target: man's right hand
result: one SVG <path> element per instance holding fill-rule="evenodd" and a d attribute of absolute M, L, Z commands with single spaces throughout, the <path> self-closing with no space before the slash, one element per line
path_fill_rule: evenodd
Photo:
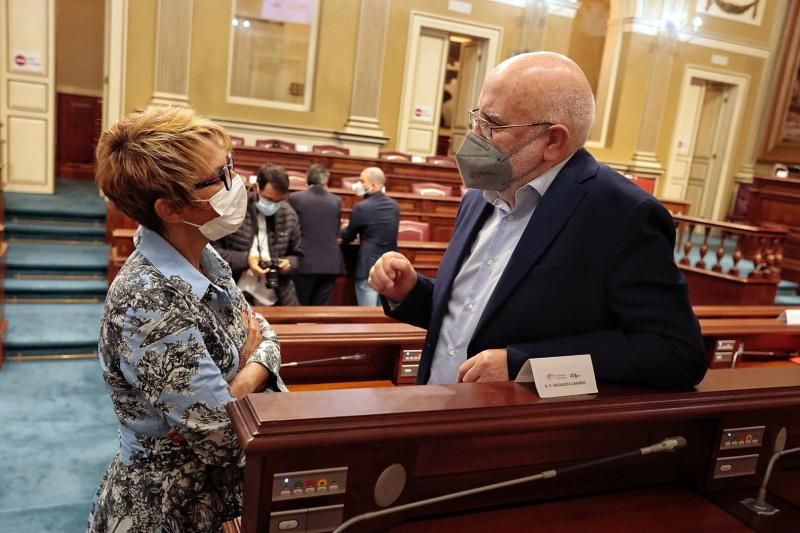
<path fill-rule="evenodd" d="M 387 252 L 374 264 L 370 271 L 368 281 L 371 288 L 388 299 L 399 303 L 404 299 L 417 283 L 417 274 L 408 259 L 400 253 L 394 252 Z"/>

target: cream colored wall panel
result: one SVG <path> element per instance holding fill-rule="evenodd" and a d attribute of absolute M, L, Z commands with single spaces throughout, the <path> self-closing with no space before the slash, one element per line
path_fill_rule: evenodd
<path fill-rule="evenodd" d="M 18 116 L 9 116 L 8 125 L 9 160 L 8 179 L 9 184 L 20 185 L 38 185 L 45 186 L 48 182 L 48 167 L 47 162 L 50 157 L 50 149 L 49 124 L 47 120 L 35 118 Z"/>
<path fill-rule="evenodd" d="M 51 12 L 51 7 L 48 0 L 7 0 L 8 26 L 8 66 L 11 71 L 15 70 L 14 58 L 17 53 L 36 54 L 40 60 L 44 73 L 48 73 L 48 53 L 49 49 L 48 36 L 48 25 L 52 23 L 49 19 Z"/>
<path fill-rule="evenodd" d="M 435 140 L 432 130 L 424 130 L 412 128 L 408 128 L 407 149 L 410 152 L 418 152 L 425 153 L 429 151 L 431 146 L 435 144 Z"/>
<path fill-rule="evenodd" d="M 8 86 L 9 110 L 17 110 L 47 112 L 48 108 L 48 89 L 46 85 L 42 83 L 36 83 L 13 80 L 9 80 Z"/>

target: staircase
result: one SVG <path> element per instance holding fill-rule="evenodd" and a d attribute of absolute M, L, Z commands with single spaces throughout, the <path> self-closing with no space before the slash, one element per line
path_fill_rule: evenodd
<path fill-rule="evenodd" d="M 5 193 L 5 235 L 8 243 L 5 284 L 7 331 L 4 341 L 6 357 L 12 359 L 38 359 L 42 358 L 92 356 L 96 354 L 100 314 L 107 288 L 106 275 L 109 249 L 105 242 L 105 206 L 93 182 L 74 180 L 58 180 L 55 195 L 41 195 L 14 193 Z"/>

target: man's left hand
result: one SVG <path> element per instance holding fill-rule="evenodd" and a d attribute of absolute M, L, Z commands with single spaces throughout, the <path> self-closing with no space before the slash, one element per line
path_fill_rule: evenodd
<path fill-rule="evenodd" d="M 291 268 L 291 264 L 288 258 L 281 258 L 278 265 L 280 272 L 285 274 L 289 272 Z"/>
<path fill-rule="evenodd" d="M 458 382 L 480 382 L 509 381 L 507 354 L 507 349 L 490 349 L 481 352 L 468 359 L 459 367 L 458 374 Z"/>

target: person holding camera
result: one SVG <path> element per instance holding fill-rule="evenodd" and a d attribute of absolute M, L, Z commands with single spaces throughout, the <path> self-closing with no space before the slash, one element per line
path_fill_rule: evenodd
<path fill-rule="evenodd" d="M 289 306 L 300 305 L 292 277 L 298 268 L 303 254 L 301 231 L 297 214 L 287 201 L 289 194 L 289 178 L 285 168 L 270 164 L 262 167 L 257 176 L 258 194 L 250 200 L 245 220 L 237 232 L 213 243 L 214 247 L 230 265 L 234 275 L 238 277 L 238 286 L 253 305 L 266 306 L 274 305 Z"/>

